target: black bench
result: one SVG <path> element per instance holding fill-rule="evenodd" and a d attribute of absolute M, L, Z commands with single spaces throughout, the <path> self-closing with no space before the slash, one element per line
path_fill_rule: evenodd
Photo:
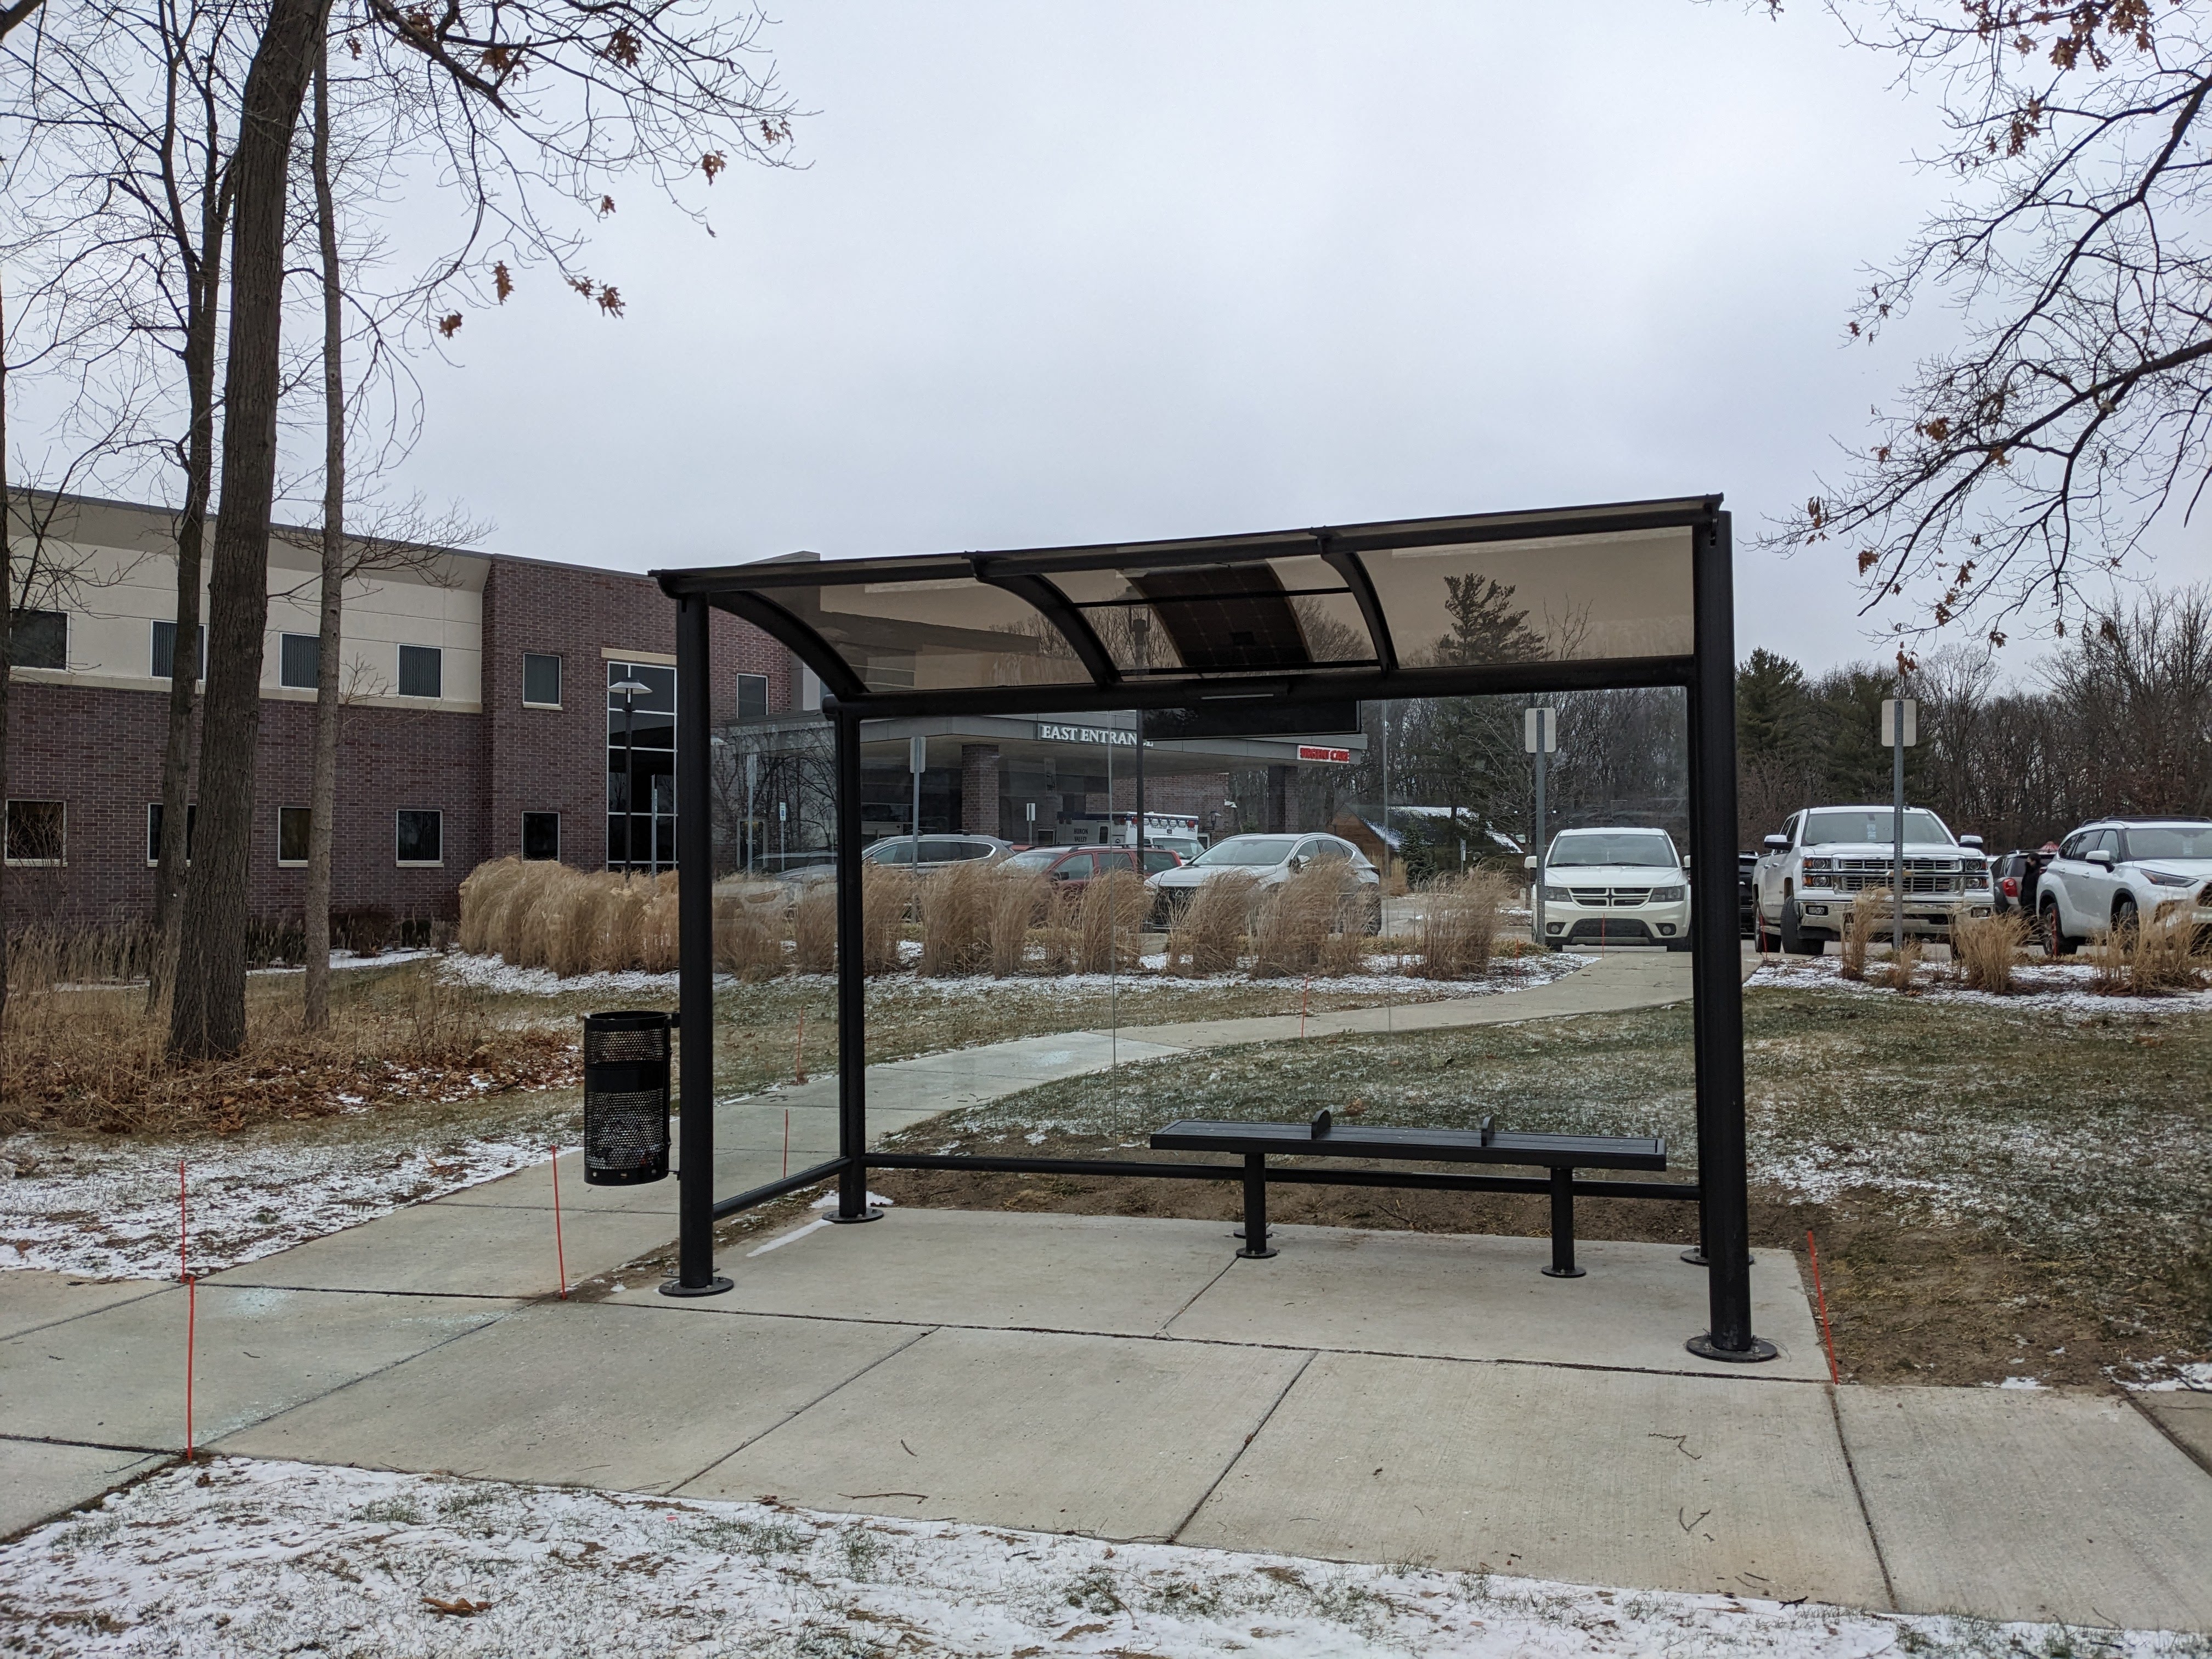
<path fill-rule="evenodd" d="M 1268 1244 L 1266 1198 L 1267 1155 L 1490 1164 L 1541 1167 L 1550 1170 L 1552 1264 L 1541 1271 L 1554 1278 L 1583 1276 L 1574 1260 L 1573 1173 L 1576 1169 L 1666 1170 L 1666 1145 L 1662 1138 L 1498 1133 L 1486 1117 L 1478 1130 L 1339 1127 L 1325 1109 L 1304 1125 L 1183 1119 L 1152 1135 L 1150 1144 L 1156 1150 L 1231 1152 L 1243 1157 L 1244 1222 L 1243 1258 L 1268 1258 L 1277 1254 Z"/>

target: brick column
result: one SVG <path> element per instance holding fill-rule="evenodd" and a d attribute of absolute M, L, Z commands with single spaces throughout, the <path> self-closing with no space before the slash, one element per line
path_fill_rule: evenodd
<path fill-rule="evenodd" d="M 997 836 L 1000 832 L 999 748 L 992 744 L 963 744 L 961 750 L 962 828 L 965 832 Z"/>

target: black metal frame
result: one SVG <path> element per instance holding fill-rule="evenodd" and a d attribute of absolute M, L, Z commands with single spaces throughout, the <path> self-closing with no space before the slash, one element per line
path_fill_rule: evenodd
<path fill-rule="evenodd" d="M 713 1273 L 713 1221 L 835 1176 L 841 1223 L 877 1219 L 866 1201 L 869 1169 L 950 1169 L 1244 1182 L 1244 1163 L 1081 1160 L 870 1152 L 866 1145 L 859 803 L 860 724 L 866 719 L 1187 708 L 1217 697 L 1286 704 L 1676 685 L 1689 692 L 1694 1046 L 1699 1176 L 1696 1184 L 1376 1170 L 1269 1168 L 1267 1180 L 1294 1183 L 1549 1194 L 1557 1203 L 1575 1196 L 1696 1199 L 1709 1283 L 1710 1328 L 1687 1346 L 1709 1358 L 1748 1362 L 1774 1356 L 1751 1328 L 1735 854 L 1735 658 L 1730 520 L 1717 495 L 1538 512 L 1406 521 L 1185 541 L 897 558 L 764 563 L 654 573 L 678 608 L 678 842 L 683 1100 L 712 1103 L 711 846 L 708 801 L 709 608 L 723 609 L 776 637 L 822 678 L 836 747 L 840 1153 L 809 1169 L 719 1201 L 713 1197 L 713 1110 L 682 1112 L 679 1273 L 670 1294 L 708 1295 L 729 1285 Z M 1400 664 L 1362 551 L 1686 528 L 1692 535 L 1693 649 L 1687 656 L 1424 667 Z M 1117 671 L 1076 609 L 1056 602 L 1053 571 L 1217 563 L 1317 555 L 1344 574 L 1374 638 L 1375 667 L 1129 677 Z M 1021 596 L 1060 631 L 1091 683 L 919 691 L 876 690 L 777 596 L 780 589 L 968 576 Z"/>

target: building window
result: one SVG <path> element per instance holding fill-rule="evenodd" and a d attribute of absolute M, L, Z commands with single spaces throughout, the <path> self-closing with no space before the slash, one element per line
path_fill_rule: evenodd
<path fill-rule="evenodd" d="M 160 858 L 160 846 L 164 812 L 162 804 L 149 803 L 147 809 L 147 862 L 149 866 L 158 866 Z M 190 866 L 196 835 L 197 803 L 190 803 L 187 807 L 185 834 L 185 863 Z"/>
<path fill-rule="evenodd" d="M 20 610 L 10 612 L 9 653 L 11 665 L 17 668 L 64 670 L 67 665 L 68 619 L 65 612 L 43 610 Z"/>
<path fill-rule="evenodd" d="M 396 859 L 400 866 L 437 866 L 442 863 L 441 811 L 404 809 L 397 811 Z"/>
<path fill-rule="evenodd" d="M 285 867 L 303 866 L 309 861 L 312 808 L 302 806 L 280 806 L 278 810 L 278 837 L 277 864 Z M 400 860 L 406 861 L 406 855 L 403 853 Z"/>
<path fill-rule="evenodd" d="M 64 801 L 11 799 L 5 804 L 4 854 L 6 863 L 12 866 L 59 866 L 65 862 L 66 813 Z"/>
<path fill-rule="evenodd" d="M 173 621 L 157 621 L 152 623 L 150 675 L 157 678 L 170 678 L 173 673 L 178 626 Z M 198 644 L 197 679 L 204 680 L 206 663 L 206 629 L 201 624 L 196 630 Z"/>
<path fill-rule="evenodd" d="M 522 814 L 522 857 L 527 860 L 557 860 L 560 857 L 558 811 L 528 811 Z"/>
<path fill-rule="evenodd" d="M 398 693 L 401 696 L 437 698 L 442 696 L 442 651 L 436 647 L 402 645 L 398 648 Z"/>
<path fill-rule="evenodd" d="M 607 866 L 657 873 L 675 867 L 675 671 L 669 666 L 618 661 L 608 663 L 607 769 Z"/>
<path fill-rule="evenodd" d="M 526 706 L 557 708 L 561 706 L 562 688 L 562 659 L 558 654 L 525 653 L 523 656 L 523 701 Z"/>
<path fill-rule="evenodd" d="M 313 690 L 319 684 L 319 640 L 318 636 L 286 633 L 280 635 L 279 684 L 283 687 Z M 402 684 L 405 683 L 405 652 L 411 647 L 402 647 Z"/>
<path fill-rule="evenodd" d="M 769 712 L 769 678 L 766 674 L 738 673 L 738 678 L 737 717 L 739 720 L 764 719 Z"/>

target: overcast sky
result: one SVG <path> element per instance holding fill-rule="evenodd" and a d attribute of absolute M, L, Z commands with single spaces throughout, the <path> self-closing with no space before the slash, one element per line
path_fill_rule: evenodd
<path fill-rule="evenodd" d="M 425 366 L 430 425 L 404 482 L 493 521 L 490 550 L 630 568 L 738 560 L 808 547 L 833 556 L 1163 537 L 1718 491 L 1737 514 L 1740 649 L 1763 643 L 1819 667 L 1872 652 L 1841 550 L 1820 548 L 1786 562 L 1749 547 L 1909 369 L 1913 341 L 1846 347 L 1842 324 L 1863 265 L 1893 253 L 1939 194 L 1909 158 L 1936 132 L 1933 105 L 1891 86 L 1892 64 L 1851 50 L 1808 0 L 1777 23 L 1731 1 L 1621 0 L 1580 4 L 989 3 L 925 6 L 790 0 L 767 37 L 799 106 L 800 171 L 733 170 L 713 189 L 714 240 L 635 192 L 603 228 L 587 266 L 623 290 L 628 317 L 607 321 L 539 273 L 504 308 L 469 317 L 452 367 Z"/>

